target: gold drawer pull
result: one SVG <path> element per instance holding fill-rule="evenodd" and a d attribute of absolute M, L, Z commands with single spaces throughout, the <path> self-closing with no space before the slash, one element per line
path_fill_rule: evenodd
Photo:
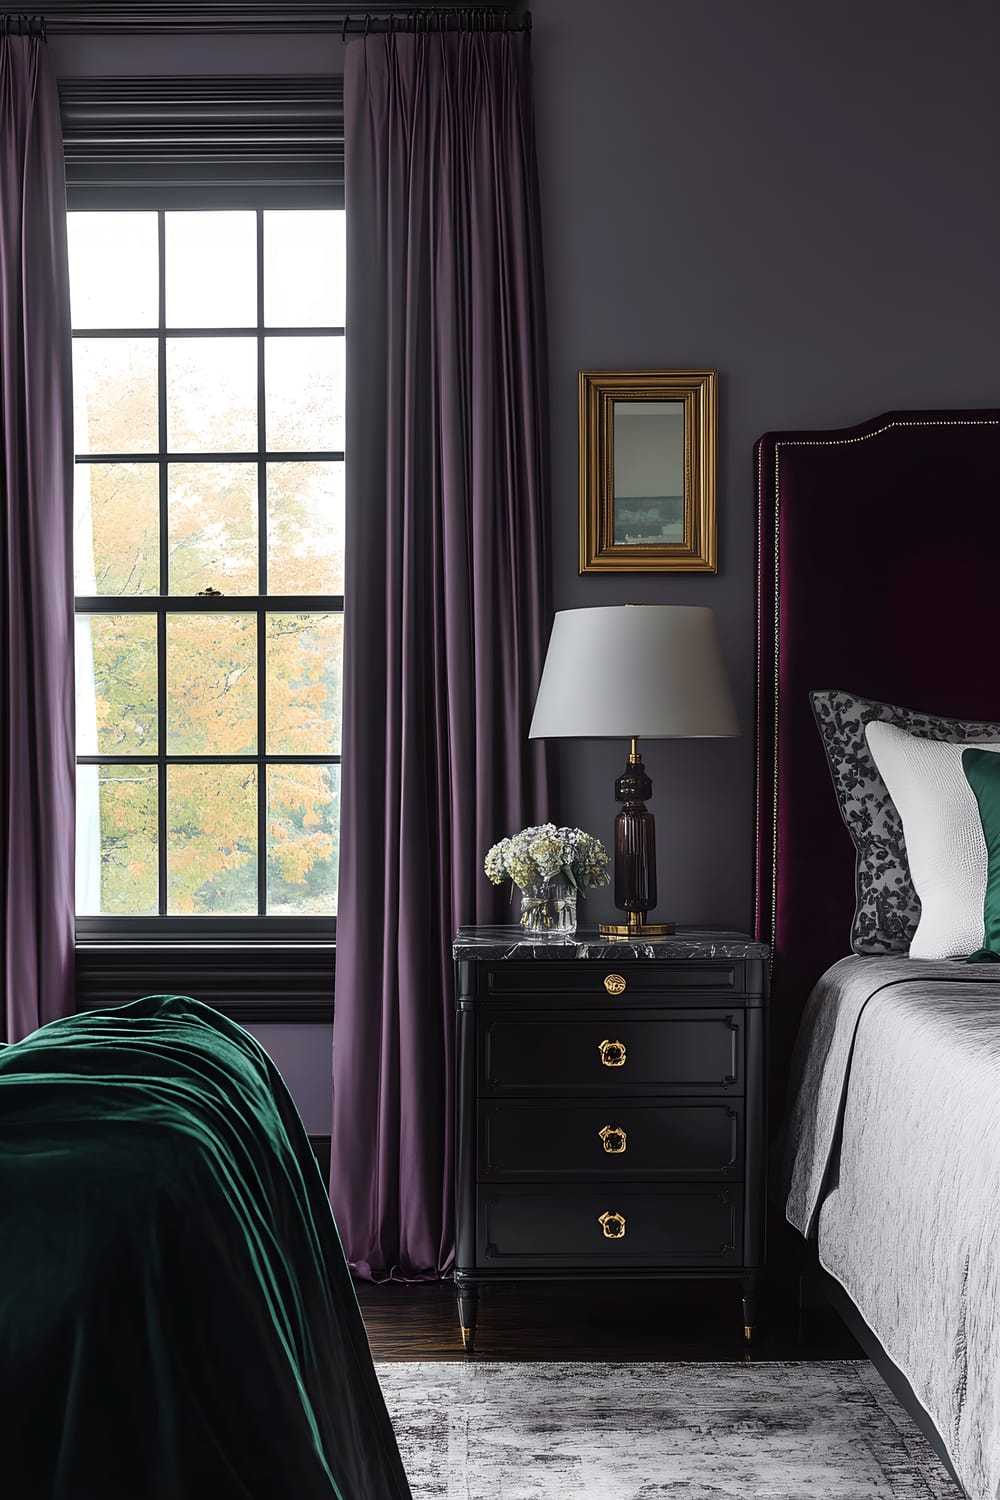
<path fill-rule="evenodd" d="M 626 981 L 624 977 L 617 973 L 609 973 L 604 978 L 603 982 L 606 992 L 610 995 L 616 996 L 622 994 L 626 988 Z"/>
<path fill-rule="evenodd" d="M 605 1237 L 611 1239 L 620 1239 L 625 1236 L 626 1228 L 626 1222 L 624 1216 L 615 1212 L 606 1211 L 599 1219 Z"/>
<path fill-rule="evenodd" d="M 599 1131 L 599 1136 L 602 1142 L 604 1151 L 609 1154 L 620 1154 L 626 1152 L 627 1142 L 626 1131 L 620 1127 L 613 1127 L 606 1125 Z"/>
<path fill-rule="evenodd" d="M 602 1064 L 607 1067 L 618 1067 L 625 1065 L 627 1052 L 625 1044 L 619 1041 L 613 1041 L 605 1039 L 599 1043 L 599 1048 Z"/>

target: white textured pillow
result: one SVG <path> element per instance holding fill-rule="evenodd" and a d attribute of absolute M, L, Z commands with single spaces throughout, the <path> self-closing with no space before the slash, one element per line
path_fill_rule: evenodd
<path fill-rule="evenodd" d="M 926 959 L 965 957 L 982 947 L 984 936 L 983 910 L 987 876 L 987 851 L 976 797 L 965 776 L 961 758 L 964 749 L 973 747 L 1000 753 L 1000 745 L 980 742 L 950 743 L 919 738 L 886 723 L 872 721 L 865 728 L 867 743 L 901 819 L 912 883 L 921 904 L 921 914 L 909 948 L 910 957 Z"/>

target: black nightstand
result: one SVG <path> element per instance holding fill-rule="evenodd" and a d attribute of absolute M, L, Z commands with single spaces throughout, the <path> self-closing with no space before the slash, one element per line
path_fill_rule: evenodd
<path fill-rule="evenodd" d="M 456 935 L 457 1035 L 456 1291 L 465 1348 L 473 1351 L 478 1288 L 490 1282 L 595 1278 L 734 1278 L 742 1282 L 744 1334 L 752 1340 L 763 1260 L 765 1109 L 764 1053 L 767 947 L 739 933 L 689 928 L 659 941 L 610 942 L 584 930 L 567 942 L 530 942 L 519 927 L 467 927 Z"/>

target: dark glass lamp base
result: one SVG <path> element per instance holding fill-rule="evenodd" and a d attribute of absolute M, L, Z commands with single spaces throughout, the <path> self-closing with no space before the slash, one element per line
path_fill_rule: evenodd
<path fill-rule="evenodd" d="M 657 905 L 657 893 L 654 819 L 645 806 L 644 799 L 652 794 L 652 785 L 638 752 L 637 741 L 633 738 L 631 752 L 623 776 L 618 779 L 615 789 L 616 799 L 625 804 L 615 818 L 614 904 L 627 918 L 627 922 L 599 924 L 600 935 L 607 939 L 641 939 L 667 937 L 675 932 L 674 923 L 646 923 L 646 914 Z"/>

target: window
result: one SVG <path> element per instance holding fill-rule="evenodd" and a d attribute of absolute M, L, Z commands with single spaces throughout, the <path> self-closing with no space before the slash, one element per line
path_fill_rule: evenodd
<path fill-rule="evenodd" d="M 76 412 L 75 565 L 77 603 L 78 915 L 111 926 L 137 918 L 310 925 L 335 915 L 338 838 L 344 539 L 344 216 L 341 208 L 254 208 L 71 211 L 69 228 Z"/>

